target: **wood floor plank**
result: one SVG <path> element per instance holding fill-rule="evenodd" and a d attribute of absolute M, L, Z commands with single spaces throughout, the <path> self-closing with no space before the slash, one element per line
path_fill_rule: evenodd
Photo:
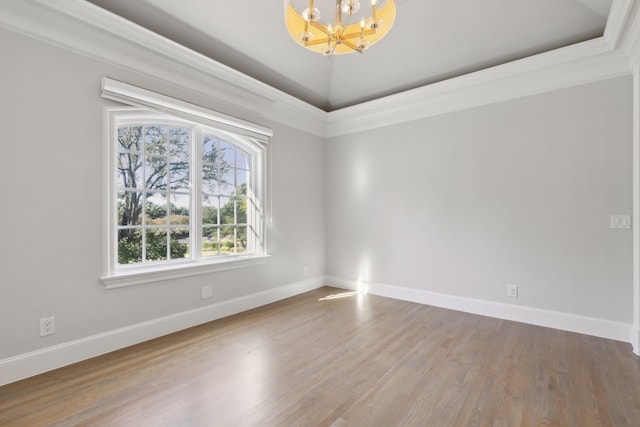
<path fill-rule="evenodd" d="M 333 288 L 323 288 L 293 298 L 173 334 L 19 382 L 0 387 L 0 425 L 5 426 L 322 426 L 508 426 L 640 426 L 640 360 L 624 343 L 368 295 L 361 295 Z"/>

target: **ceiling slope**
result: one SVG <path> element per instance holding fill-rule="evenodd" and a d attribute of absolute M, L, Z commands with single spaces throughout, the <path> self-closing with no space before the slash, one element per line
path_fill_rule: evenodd
<path fill-rule="evenodd" d="M 602 36 L 517 60 L 422 86 L 333 111 L 327 112 L 288 93 L 247 75 L 132 22 L 83 0 L 25 0 L 18 2 L 11 0 L 0 0 L 0 27 L 24 34 L 137 72 L 153 81 L 160 79 L 171 83 L 177 88 L 208 96 L 219 101 L 226 113 L 260 123 L 264 121 L 279 122 L 315 135 L 330 137 L 514 98 L 631 73 L 630 58 L 640 51 L 640 13 L 636 0 L 614 0 Z M 406 8 L 411 0 L 398 1 Z M 593 5 L 589 0 L 583 0 L 584 4 Z M 297 51 L 303 49 L 293 44 Z"/>
<path fill-rule="evenodd" d="M 612 0 L 483 0 L 444 1 L 440 0 L 396 0 L 398 13 L 395 25 L 385 39 L 363 54 L 337 55 L 329 59 L 300 47 L 291 39 L 284 26 L 283 1 L 248 0 L 241 2 L 214 2 L 203 0 L 88 0 L 93 3 L 204 55 L 266 83 L 326 111 L 331 111 L 437 82 L 603 36 Z M 334 0 L 316 0 L 315 5 L 328 17 Z M 361 0 L 363 7 L 369 1 Z"/>

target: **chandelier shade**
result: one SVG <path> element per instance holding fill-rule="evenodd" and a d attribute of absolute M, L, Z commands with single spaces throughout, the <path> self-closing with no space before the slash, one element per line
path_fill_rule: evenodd
<path fill-rule="evenodd" d="M 284 0 L 285 6 L 285 21 L 288 32 L 297 43 L 310 50 L 321 53 L 327 56 L 356 52 L 362 53 L 383 38 L 391 28 L 395 20 L 396 12 L 395 0 L 362 0 L 362 8 L 359 0 Z"/>

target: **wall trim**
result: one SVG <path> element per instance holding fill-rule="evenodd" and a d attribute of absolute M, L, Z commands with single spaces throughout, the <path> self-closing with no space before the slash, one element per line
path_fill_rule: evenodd
<path fill-rule="evenodd" d="M 633 288 L 632 292 L 633 304 L 633 324 L 635 331 L 633 334 L 633 343 L 636 354 L 640 355 L 640 339 L 637 332 L 640 331 L 640 63 L 635 63 L 633 69 L 633 126 L 632 161 L 633 165 L 632 174 L 632 227 L 633 257 L 632 262 L 633 274 L 632 284 Z"/>
<path fill-rule="evenodd" d="M 0 28 L 5 28 L 110 64 L 139 72 L 153 79 L 160 79 L 174 86 L 209 96 L 236 110 L 240 109 L 245 119 L 252 120 L 259 118 L 281 123 L 317 136 L 323 137 L 326 112 L 294 97 L 120 17 L 84 0 L 32 0 L 15 2 L 1 2 L 0 7 Z"/>
<path fill-rule="evenodd" d="M 404 92 L 328 113 L 325 134 L 327 138 L 365 131 L 415 120 L 510 100 L 631 74 L 632 70 L 628 59 L 620 50 L 613 50 L 604 38 L 599 38 L 558 49 Z"/>
<path fill-rule="evenodd" d="M 625 16 L 625 21 L 623 27 L 620 29 L 616 47 L 620 48 L 629 59 L 631 64 L 635 64 L 640 58 L 640 2 L 633 0 L 628 0 L 632 3 L 628 7 Z"/>
<path fill-rule="evenodd" d="M 561 312 L 470 298 L 451 295 L 410 288 L 370 282 L 364 282 L 332 276 L 326 276 L 326 283 L 331 286 L 354 291 L 359 291 L 375 295 L 423 304 L 501 319 L 519 322 L 610 339 L 632 343 L 632 325 L 625 323 Z"/>
<path fill-rule="evenodd" d="M 632 9 L 633 3 L 636 0 L 613 0 L 609 14 L 604 34 L 604 37 L 608 44 L 614 49 L 618 47 L 624 29 Z"/>
<path fill-rule="evenodd" d="M 263 119 L 281 123 L 318 136 L 328 138 L 377 128 L 587 83 L 630 74 L 631 66 L 628 56 L 633 56 L 640 37 L 637 2 L 633 0 L 614 0 L 603 37 L 569 46 L 379 99 L 328 113 L 307 103 L 150 31 L 83 0 L 33 0 L 1 3 L 0 26 L 110 64 L 133 70 L 154 79 L 159 79 L 181 88 L 210 96 L 250 120 Z"/>
<path fill-rule="evenodd" d="M 152 339 L 271 303 L 316 289 L 324 287 L 324 277 L 321 276 L 221 302 L 132 325 L 27 353 L 0 360 L 0 386 L 49 371 Z"/>
<path fill-rule="evenodd" d="M 640 355 L 640 331 L 630 324 L 585 316 L 451 295 L 373 282 L 364 282 L 333 276 L 320 276 L 310 279 L 155 319 L 0 360 L 0 386 L 27 378 L 185 329 L 255 308 L 326 286 L 368 293 L 374 295 L 502 319 L 573 332 L 631 343 L 635 354 Z"/>

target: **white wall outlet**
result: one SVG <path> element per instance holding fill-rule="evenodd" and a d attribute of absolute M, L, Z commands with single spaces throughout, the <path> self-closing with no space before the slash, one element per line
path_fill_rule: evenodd
<path fill-rule="evenodd" d="M 205 299 L 212 298 L 213 296 L 213 285 L 206 285 L 201 288 L 201 299 Z"/>
<path fill-rule="evenodd" d="M 513 298 L 517 298 L 518 296 L 518 286 L 513 284 L 508 284 L 507 287 L 507 296 Z"/>
<path fill-rule="evenodd" d="M 610 220 L 610 228 L 613 229 L 630 229 L 631 227 L 631 216 L 629 215 L 611 215 Z"/>
<path fill-rule="evenodd" d="M 55 317 L 53 316 L 49 317 L 40 319 L 40 336 L 45 336 L 50 335 L 55 333 Z"/>
<path fill-rule="evenodd" d="M 309 273 L 309 268 L 308 266 L 304 266 L 303 268 L 303 272 L 304 276 L 307 276 Z"/>

